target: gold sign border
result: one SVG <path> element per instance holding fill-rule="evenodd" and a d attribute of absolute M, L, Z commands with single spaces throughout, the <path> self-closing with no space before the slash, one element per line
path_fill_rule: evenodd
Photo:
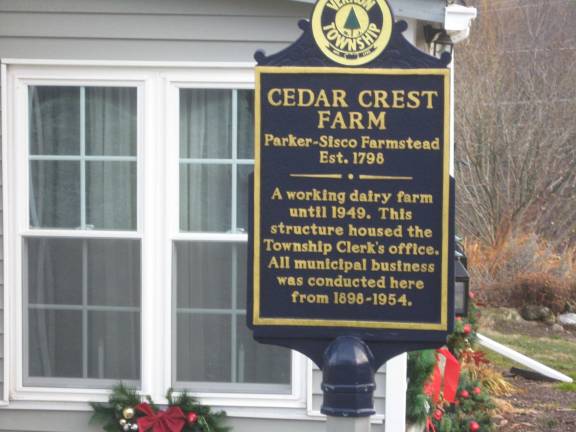
<path fill-rule="evenodd" d="M 450 164 L 450 73 L 449 69 L 379 69 L 359 68 L 353 69 L 337 67 L 256 67 L 255 90 L 255 159 L 254 174 L 253 275 L 253 325 L 283 326 L 359 328 L 368 328 L 410 330 L 425 330 L 448 331 L 448 265 L 450 202 L 449 190 L 450 176 L 449 170 Z M 444 76 L 444 138 L 443 180 L 442 225 L 443 232 L 442 243 L 441 288 L 441 323 L 431 323 L 360 321 L 325 319 L 279 318 L 261 318 L 260 299 L 260 238 L 261 186 L 260 182 L 261 168 L 261 78 L 261 74 L 302 74 L 300 73 L 315 74 L 401 75 L 416 76 L 431 75 Z"/>
<path fill-rule="evenodd" d="M 372 44 L 375 48 L 373 52 L 366 56 L 353 59 L 347 59 L 334 53 L 328 48 L 331 44 L 326 37 L 322 28 L 322 15 L 327 3 L 329 0 L 319 0 L 313 11 L 311 22 L 313 36 L 316 43 L 324 55 L 336 63 L 347 66 L 360 66 L 368 63 L 378 57 L 387 46 L 391 38 L 392 33 L 392 29 L 394 22 L 391 10 L 386 0 L 375 0 L 382 12 L 383 20 L 380 36 Z"/>

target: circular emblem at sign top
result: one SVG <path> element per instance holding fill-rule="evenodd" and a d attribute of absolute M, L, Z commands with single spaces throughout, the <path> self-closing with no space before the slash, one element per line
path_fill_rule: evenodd
<path fill-rule="evenodd" d="M 324 54 L 329 58 L 339 64 L 350 66 L 356 66 L 365 64 L 376 58 L 386 48 L 391 36 L 393 19 L 391 11 L 385 0 L 318 0 L 312 16 L 312 29 L 315 41 Z"/>

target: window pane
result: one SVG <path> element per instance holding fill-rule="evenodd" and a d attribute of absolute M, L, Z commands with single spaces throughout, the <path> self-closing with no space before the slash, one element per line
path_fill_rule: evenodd
<path fill-rule="evenodd" d="M 238 110 L 237 114 L 238 118 L 238 132 L 237 136 L 238 140 L 238 158 L 243 159 L 254 159 L 254 90 L 238 90 Z"/>
<path fill-rule="evenodd" d="M 30 226 L 40 228 L 76 228 L 80 226 L 80 163 L 68 161 L 30 161 L 31 172 L 30 209 Z"/>
<path fill-rule="evenodd" d="M 223 309 L 231 307 L 232 267 L 232 250 L 229 244 L 215 243 L 201 243 L 179 242 L 175 244 L 176 254 L 176 272 L 177 308 L 212 308 Z"/>
<path fill-rule="evenodd" d="M 29 120 L 30 155 L 78 155 L 80 151 L 80 87 L 64 87 L 30 86 L 29 91 Z"/>
<path fill-rule="evenodd" d="M 189 242 L 175 242 L 175 275 L 177 327 L 177 382 L 205 382 L 259 384 L 281 384 L 286 386 L 273 391 L 289 391 L 291 359 L 286 350 L 255 343 L 246 325 L 245 307 L 246 301 L 247 243 Z M 232 298 L 236 304 L 230 304 Z"/>
<path fill-rule="evenodd" d="M 237 327 L 238 331 L 237 345 L 238 359 L 237 365 L 238 369 L 238 382 L 249 383 L 267 383 L 290 384 L 291 376 L 291 357 L 288 351 L 284 348 L 261 344 L 254 341 L 252 333 L 246 326 L 246 316 L 242 315 L 237 317 L 238 323 Z"/>
<path fill-rule="evenodd" d="M 91 155 L 130 156 L 136 156 L 137 140 L 137 88 L 119 88 L 87 87 L 86 92 L 86 154 Z"/>
<path fill-rule="evenodd" d="M 27 261 L 27 272 L 24 276 L 27 281 L 29 303 L 34 304 L 60 304 L 77 305 L 82 303 L 82 244 L 79 240 L 61 239 L 32 238 L 26 240 L 26 248 L 28 252 Z"/>
<path fill-rule="evenodd" d="M 237 268 L 237 307 L 242 310 L 246 309 L 246 302 L 247 280 L 247 265 L 248 245 L 249 244 L 245 243 L 235 245 L 236 252 Z"/>
<path fill-rule="evenodd" d="M 206 89 L 181 89 L 180 94 L 180 158 L 230 158 L 232 145 L 231 130 L 232 92 L 228 90 Z"/>
<path fill-rule="evenodd" d="M 213 382 L 231 382 L 231 319 L 229 315 L 188 314 L 180 313 L 177 317 L 178 330 L 177 335 L 177 381 Z"/>
<path fill-rule="evenodd" d="M 138 380 L 140 376 L 140 312 L 90 312 L 88 326 L 88 374 L 89 378 L 124 380 Z"/>
<path fill-rule="evenodd" d="M 212 165 L 180 164 L 180 225 L 182 231 L 202 231 L 225 232 L 231 230 L 231 167 L 227 165 Z"/>
<path fill-rule="evenodd" d="M 140 242 L 136 240 L 89 240 L 87 244 L 87 272 L 88 304 L 104 306 L 125 306 L 140 307 L 140 281 L 141 277 L 140 262 Z"/>
<path fill-rule="evenodd" d="M 73 378 L 82 377 L 82 313 L 77 311 L 49 310 L 29 310 L 29 325 L 28 329 L 29 339 L 29 347 L 28 351 L 29 367 L 28 373 L 30 377 L 48 377 Z"/>
<path fill-rule="evenodd" d="M 249 213 L 248 196 L 250 192 L 249 183 L 249 175 L 252 173 L 254 169 L 252 165 L 239 165 L 237 169 L 238 176 L 237 181 L 237 228 L 240 230 L 248 231 L 248 217 Z"/>
<path fill-rule="evenodd" d="M 24 298 L 29 300 L 25 305 L 29 320 L 24 324 L 29 336 L 28 358 L 30 374 L 28 381 L 34 385 L 46 385 L 44 381 L 33 380 L 32 377 L 53 378 L 99 378 L 133 380 L 138 379 L 140 368 L 140 241 L 119 239 L 69 239 L 35 238 L 26 240 L 24 261 L 28 263 L 27 272 L 24 276 Z M 69 383 L 58 381 L 48 385 L 66 385 Z M 64 358 L 60 353 L 68 353 Z M 66 363 L 65 358 L 73 364 Z"/>
<path fill-rule="evenodd" d="M 87 204 L 86 221 L 87 225 L 97 229 L 116 230 L 136 230 L 137 188 L 136 162 L 86 162 L 86 186 Z"/>
<path fill-rule="evenodd" d="M 51 228 L 125 230 L 136 229 L 136 206 L 137 88 L 73 87 L 31 87 L 30 89 L 30 177 L 31 181 L 30 198 L 30 223 L 32 227 Z M 112 161 L 116 157 L 128 157 L 134 160 L 120 160 Z"/>

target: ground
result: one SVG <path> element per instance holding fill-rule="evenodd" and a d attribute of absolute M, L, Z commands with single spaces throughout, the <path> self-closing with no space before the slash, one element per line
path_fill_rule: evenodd
<path fill-rule="evenodd" d="M 517 393 L 505 399 L 513 408 L 507 408 L 504 413 L 494 419 L 497 431 L 540 432 L 576 432 L 576 391 L 568 392 L 560 390 L 554 384 L 531 381 L 521 378 L 515 378 L 510 381 L 517 389 Z"/>
<path fill-rule="evenodd" d="M 512 395 L 503 398 L 501 414 L 494 418 L 497 431 L 542 432 L 576 432 L 576 384 L 562 384 L 528 380 L 520 377 L 510 377 L 509 380 L 518 390 Z M 524 321 L 513 311 L 505 309 L 484 310 L 480 332 L 485 335 L 525 354 L 559 371 L 576 379 L 576 332 L 567 330 L 561 331 L 553 329 L 550 325 Z M 511 366 L 522 367 L 513 364 L 503 357 L 489 353 L 489 358 L 506 376 Z"/>

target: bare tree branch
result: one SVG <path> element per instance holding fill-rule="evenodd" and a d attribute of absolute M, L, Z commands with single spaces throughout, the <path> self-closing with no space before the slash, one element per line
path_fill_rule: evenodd
<path fill-rule="evenodd" d="M 576 72 L 576 1 L 517 0 L 476 0 L 480 15 L 473 30 L 473 35 L 456 53 L 457 68 L 456 87 L 456 125 L 457 225 L 462 234 L 494 244 L 501 238 L 519 231 L 531 231 L 559 245 L 576 244 Z"/>

